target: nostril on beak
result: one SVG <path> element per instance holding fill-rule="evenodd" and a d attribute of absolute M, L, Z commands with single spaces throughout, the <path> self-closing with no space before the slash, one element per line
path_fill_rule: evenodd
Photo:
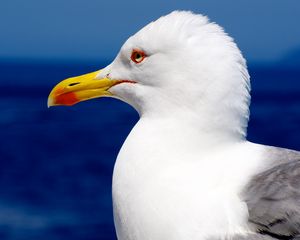
<path fill-rule="evenodd" d="M 75 82 L 73 83 L 72 83 L 68 85 L 69 87 L 74 86 L 80 84 L 80 82 Z"/>

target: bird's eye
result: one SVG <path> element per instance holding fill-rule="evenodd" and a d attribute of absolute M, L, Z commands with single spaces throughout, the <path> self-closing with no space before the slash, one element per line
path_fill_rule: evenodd
<path fill-rule="evenodd" d="M 136 64 L 140 63 L 145 59 L 146 55 L 143 51 L 134 49 L 131 54 L 131 60 L 136 63 L 138 63 Z"/>

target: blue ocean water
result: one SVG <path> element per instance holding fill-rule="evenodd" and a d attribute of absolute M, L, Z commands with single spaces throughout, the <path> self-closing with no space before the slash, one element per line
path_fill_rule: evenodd
<path fill-rule="evenodd" d="M 106 65 L 106 61 L 95 63 L 73 63 L 17 62 L 1 61 L 0 66 L 0 232 L 0 240 L 30 240 L 34 239 L 55 240 L 87 240 L 116 239 L 113 225 L 111 195 L 111 179 L 115 158 L 122 143 L 138 119 L 138 115 L 133 108 L 117 100 L 105 98 L 84 102 L 72 107 L 47 108 L 47 97 L 52 87 L 64 78 L 96 70 Z M 252 93 L 251 116 L 248 133 L 248 139 L 255 142 L 300 150 L 300 70 L 275 66 L 263 66 L 252 65 L 250 69 L 252 84 Z"/>

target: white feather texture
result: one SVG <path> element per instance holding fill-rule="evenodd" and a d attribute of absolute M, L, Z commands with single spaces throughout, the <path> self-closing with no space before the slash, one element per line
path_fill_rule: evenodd
<path fill-rule="evenodd" d="M 140 119 L 126 140 L 118 156 L 115 166 L 113 178 L 113 198 L 115 223 L 119 240 L 175 240 L 208 239 L 212 237 L 227 239 L 236 233 L 245 234 L 250 231 L 247 224 L 248 213 L 245 204 L 240 198 L 239 192 L 259 166 L 263 147 L 245 141 L 249 112 L 249 77 L 244 59 L 236 45 L 220 26 L 211 22 L 204 16 L 183 11 L 176 11 L 149 24 L 127 40 L 116 58 L 101 74 L 116 79 L 125 79 L 136 80 L 136 84 L 119 84 L 110 89 L 117 97 L 130 104 L 140 113 Z M 131 51 L 136 48 L 144 51 L 148 56 L 142 63 L 136 64 L 130 60 Z"/>

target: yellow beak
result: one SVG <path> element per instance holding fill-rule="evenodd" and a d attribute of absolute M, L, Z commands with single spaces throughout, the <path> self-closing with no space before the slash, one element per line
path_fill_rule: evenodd
<path fill-rule="evenodd" d="M 79 102 L 94 98 L 105 96 L 111 96 L 112 94 L 108 91 L 110 87 L 125 81 L 119 80 L 112 80 L 107 78 L 97 79 L 97 75 L 99 74 L 101 70 L 98 71 L 79 76 L 66 79 L 56 85 L 51 92 L 48 98 L 48 107 L 52 106 L 63 105 L 70 106 L 75 104 Z"/>

